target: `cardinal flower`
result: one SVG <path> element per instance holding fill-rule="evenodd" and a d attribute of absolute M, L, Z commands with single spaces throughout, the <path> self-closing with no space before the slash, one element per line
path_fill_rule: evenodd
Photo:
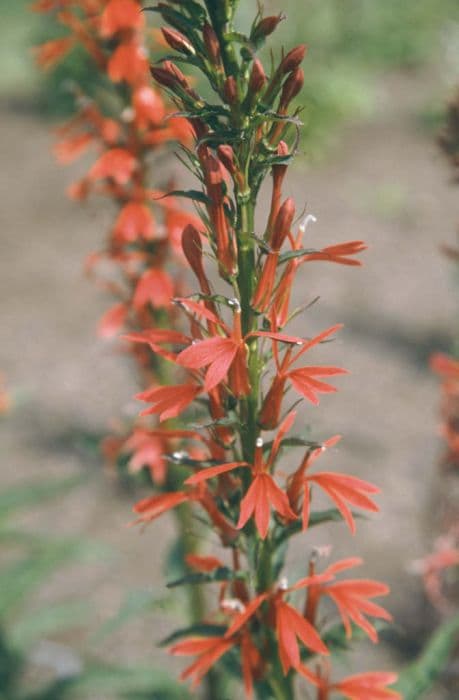
<path fill-rule="evenodd" d="M 111 56 L 108 63 L 107 71 L 110 78 L 113 82 L 120 82 L 124 81 L 130 84 L 135 84 L 144 79 L 148 69 L 148 61 L 145 49 L 136 42 L 134 41 L 128 43 L 120 44 Z"/>
<path fill-rule="evenodd" d="M 387 687 L 395 683 L 398 677 L 397 674 L 386 672 L 367 672 L 350 676 L 338 682 L 333 683 L 329 681 L 328 676 L 317 675 L 312 672 L 305 666 L 302 666 L 297 670 L 312 683 L 318 687 L 318 691 L 317 700 L 328 700 L 337 692 L 349 700 L 402 700 L 402 696 L 398 692 Z"/>
<path fill-rule="evenodd" d="M 246 607 L 241 601 L 237 601 L 242 610 L 235 614 L 231 625 L 223 636 L 203 637 L 196 637 L 190 638 L 173 646 L 170 650 L 171 655 L 192 655 L 197 656 L 197 660 L 183 672 L 181 678 L 184 679 L 194 676 L 192 687 L 196 687 L 217 661 L 233 647 L 239 645 L 241 649 L 241 655 L 243 678 L 246 695 L 249 699 L 253 697 L 253 686 L 254 676 L 262 664 L 262 658 L 257 648 L 251 639 L 247 624 L 267 597 L 265 593 L 253 599 Z"/>
<path fill-rule="evenodd" d="M 119 214 L 115 223 L 114 230 L 114 236 L 118 243 L 130 243 L 136 241 L 140 238 L 149 239 L 153 238 L 154 234 L 154 222 L 152 214 L 149 208 L 144 203 L 136 201 L 131 201 L 124 205 Z"/>
<path fill-rule="evenodd" d="M 334 602 L 337 607 L 346 631 L 346 636 L 350 638 L 352 634 L 351 622 L 362 629 L 375 644 L 379 639 L 375 628 L 367 619 L 365 615 L 390 621 L 392 617 L 385 609 L 370 600 L 372 598 L 387 595 L 390 591 L 388 586 L 379 582 L 368 579 L 349 579 L 342 581 L 335 581 L 337 574 L 364 563 L 360 558 L 349 558 L 337 562 L 328 567 L 320 576 L 321 581 L 314 583 L 314 575 L 298 582 L 294 587 L 295 591 L 308 585 L 308 597 L 306 609 L 306 618 L 314 625 L 318 606 L 321 598 L 326 595 Z"/>
<path fill-rule="evenodd" d="M 295 354 L 293 346 L 287 349 L 281 362 L 276 342 L 273 343 L 273 351 L 277 372 L 272 385 L 264 401 L 260 417 L 260 424 L 267 429 L 273 429 L 278 422 L 286 384 L 288 380 L 294 389 L 305 398 L 315 405 L 319 403 L 318 394 L 323 393 L 332 393 L 338 391 L 335 387 L 323 381 L 318 380 L 317 377 L 326 377 L 348 373 L 344 369 L 332 366 L 309 366 L 298 368 L 291 368 L 302 356 L 306 352 L 326 339 L 343 326 L 339 324 L 329 328 L 310 340 L 301 342 L 302 348 Z"/>
<path fill-rule="evenodd" d="M 186 299 L 182 299 L 181 302 L 191 310 L 206 318 L 221 328 L 226 335 L 217 335 L 211 338 L 195 342 L 179 354 L 177 358 L 177 363 L 190 369 L 201 369 L 208 366 L 204 382 L 204 390 L 208 392 L 221 383 L 229 374 L 229 384 L 234 394 L 239 397 L 247 395 L 250 391 L 250 386 L 247 367 L 247 359 L 248 355 L 246 341 L 251 337 L 268 337 L 275 341 L 293 344 L 301 344 L 305 342 L 300 338 L 288 336 L 282 334 L 260 331 L 252 332 L 245 336 L 242 335 L 241 324 L 241 309 L 237 299 L 232 300 L 234 311 L 233 329 L 231 330 L 214 314 L 203 307 Z"/>
<path fill-rule="evenodd" d="M 157 386 L 149 389 L 136 395 L 137 399 L 153 404 L 151 407 L 143 411 L 141 415 L 159 414 L 160 421 L 164 421 L 176 417 L 188 407 L 195 399 L 202 390 L 202 386 L 191 383 L 168 386 Z"/>
<path fill-rule="evenodd" d="M 335 504 L 343 517 L 352 533 L 355 534 L 356 527 L 354 518 L 348 504 L 370 511 L 378 512 L 379 508 L 368 495 L 380 493 L 380 489 L 368 482 L 350 475 L 332 472 L 321 472 L 314 474 L 308 474 L 307 471 L 317 458 L 328 448 L 332 447 L 340 440 L 340 436 L 335 436 L 324 442 L 322 446 L 307 453 L 301 465 L 291 478 L 288 490 L 289 499 L 293 508 L 297 510 L 302 496 L 302 517 L 304 530 L 308 527 L 310 512 L 310 484 L 315 484 L 321 488 Z"/>
<path fill-rule="evenodd" d="M 240 515 L 237 528 L 242 529 L 253 515 L 258 530 L 262 539 L 266 538 L 269 527 L 271 507 L 283 518 L 287 520 L 293 520 L 297 517 L 290 507 L 287 496 L 276 483 L 274 479 L 269 472 L 273 465 L 279 450 L 284 435 L 290 428 L 296 415 L 292 413 L 284 421 L 280 427 L 275 439 L 268 459 L 264 462 L 263 453 L 263 441 L 259 437 L 255 453 L 254 465 L 243 462 L 233 462 L 201 470 L 186 480 L 185 484 L 194 485 L 242 467 L 252 469 L 252 482 L 247 492 L 241 502 Z"/>
<path fill-rule="evenodd" d="M 287 594 L 298 589 L 298 584 L 289 588 L 286 582 L 282 583 L 275 595 L 273 602 L 278 645 L 279 656 L 283 670 L 286 675 L 291 668 L 298 670 L 301 665 L 301 658 L 298 640 L 314 653 L 328 655 L 329 651 L 312 624 L 289 603 L 285 599 Z M 299 582 L 303 587 L 307 586 L 313 579 L 306 578 Z"/>
<path fill-rule="evenodd" d="M 132 302 L 135 309 L 140 310 L 149 304 L 154 308 L 170 307 L 174 293 L 174 284 L 172 279 L 168 273 L 161 269 L 157 268 L 151 268 L 146 270 L 140 278 L 137 284 Z"/>
<path fill-rule="evenodd" d="M 164 455 L 166 450 L 165 441 L 156 433 L 141 429 L 136 429 L 123 445 L 123 452 L 131 454 L 128 466 L 131 472 L 137 472 L 146 467 L 149 469 L 154 482 L 158 484 L 164 483 L 166 472 L 166 461 Z"/>

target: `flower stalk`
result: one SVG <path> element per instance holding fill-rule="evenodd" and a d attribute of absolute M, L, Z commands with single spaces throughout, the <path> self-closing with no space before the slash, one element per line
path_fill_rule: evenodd
<path fill-rule="evenodd" d="M 189 329 L 180 336 L 147 331 L 132 338 L 183 369 L 182 383 L 157 393 L 141 397 L 155 401 L 149 410 L 164 416 L 193 415 L 187 448 L 179 459 L 188 472 L 177 492 L 154 497 L 135 507 L 140 522 L 147 523 L 186 500 L 220 537 L 220 557 L 210 556 L 189 560 L 190 572 L 180 583 L 219 584 L 219 607 L 201 622 L 199 636 L 191 627 L 169 650 L 175 655 L 195 656 L 194 662 L 181 675 L 198 684 L 212 668 L 226 668 L 243 681 L 246 697 L 295 700 L 299 677 L 303 677 L 318 700 L 326 700 L 336 692 L 360 700 L 399 698 L 388 686 L 395 680 L 393 674 L 364 674 L 333 682 L 328 659 L 333 652 L 333 635 L 320 617 L 321 599 L 329 597 L 336 606 L 344 638 L 350 638 L 355 625 L 376 642 L 377 632 L 369 618 L 391 619 L 389 614 L 371 599 L 388 593 L 387 587 L 369 579 L 340 579 L 341 574 L 362 563 L 358 558 L 343 559 L 324 568 L 313 553 L 303 562 L 308 575 L 291 585 L 285 578 L 285 551 L 290 538 L 305 530 L 310 537 L 314 524 L 342 518 L 353 533 L 355 526 L 353 507 L 375 512 L 376 486 L 348 474 L 310 470 L 317 457 L 337 443 L 340 436 L 314 441 L 290 434 L 297 417 L 290 400 L 290 390 L 315 406 L 321 395 L 337 391 L 329 379 L 346 371 L 330 365 L 303 364 L 305 354 L 332 340 L 340 325 L 298 337 L 283 331 L 295 312 L 289 309 L 294 278 L 307 262 L 327 262 L 355 266 L 365 245 L 358 240 L 317 248 L 303 248 L 303 239 L 311 215 L 297 228 L 293 200 L 283 199 L 282 185 L 294 152 L 299 127 L 298 112 L 292 105 L 303 84 L 302 62 L 306 52 L 304 45 L 292 48 L 269 74 L 256 54 L 282 18 L 257 15 L 247 37 L 233 25 L 238 0 L 170 1 L 148 8 L 163 17 L 170 46 L 178 52 L 176 60 L 199 69 L 214 93 L 214 101 L 206 101 L 177 68 L 171 55 L 152 68 L 152 77 L 168 91 L 180 113 L 194 129 L 194 146 L 185 150 L 190 167 L 202 188 L 188 192 L 201 216 L 200 225 L 184 231 L 182 239 L 184 254 L 198 281 L 199 292 L 176 300 L 189 321 Z M 273 189 L 264 231 L 260 234 L 254 225 L 261 184 L 272 175 Z M 305 447 L 305 455 L 297 467 L 280 459 L 288 445 Z M 320 487 L 336 508 L 325 512 L 313 509 L 313 496 Z M 172 29 L 182 36 L 168 35 Z"/>

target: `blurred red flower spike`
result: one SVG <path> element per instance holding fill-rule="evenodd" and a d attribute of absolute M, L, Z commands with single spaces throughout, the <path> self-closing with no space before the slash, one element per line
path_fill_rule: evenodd
<path fill-rule="evenodd" d="M 187 554 L 185 557 L 185 561 L 188 566 L 200 572 L 209 573 L 225 565 L 221 562 L 218 558 L 210 556 L 202 556 L 194 554 Z"/>
<path fill-rule="evenodd" d="M 180 384 L 182 385 L 164 386 L 158 386 L 135 395 L 137 399 L 153 404 L 153 406 L 141 412 L 142 416 L 158 413 L 161 421 L 176 417 L 188 407 L 202 390 L 202 387 L 194 384 Z"/>
<path fill-rule="evenodd" d="M 109 339 L 117 336 L 124 325 L 129 309 L 125 303 L 120 303 L 110 308 L 102 317 L 98 325 L 98 336 Z"/>
<path fill-rule="evenodd" d="M 122 185 L 127 184 L 137 167 L 137 161 L 130 151 L 120 148 L 115 148 L 107 151 L 94 163 L 89 172 L 88 177 L 93 180 L 104 179 L 113 179 L 117 184 Z"/>
<path fill-rule="evenodd" d="M 109 60 L 107 69 L 110 79 L 114 82 L 126 82 L 134 85 L 144 79 L 148 69 L 148 60 L 145 50 L 138 43 L 133 41 L 132 43 L 128 43 L 120 44 L 111 56 Z"/>
<path fill-rule="evenodd" d="M 144 16 L 140 10 L 139 3 L 134 0 L 109 0 L 102 14 L 100 21 L 100 28 L 101 36 L 106 37 L 111 37 L 120 31 L 132 29 L 138 29 L 142 27 L 144 23 Z"/>
<path fill-rule="evenodd" d="M 157 268 L 150 268 L 142 275 L 137 284 L 133 299 L 133 304 L 134 308 L 140 310 L 149 304 L 154 308 L 168 307 L 172 303 L 172 299 L 174 295 L 174 285 L 172 280 L 168 273 L 161 269 Z"/>

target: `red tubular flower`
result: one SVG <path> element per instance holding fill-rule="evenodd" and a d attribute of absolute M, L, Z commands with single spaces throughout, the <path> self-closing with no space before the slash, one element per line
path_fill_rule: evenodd
<path fill-rule="evenodd" d="M 110 308 L 102 317 L 98 325 L 98 336 L 105 338 L 112 338 L 118 335 L 126 320 L 129 310 L 128 306 L 124 303 L 120 303 Z"/>
<path fill-rule="evenodd" d="M 126 204 L 121 210 L 115 223 L 114 230 L 114 237 L 120 243 L 131 243 L 135 241 L 139 238 L 143 238 L 146 240 L 153 238 L 155 233 L 154 220 L 151 212 L 147 206 L 141 202 L 131 201 Z"/>
<path fill-rule="evenodd" d="M 329 366 L 309 366 L 297 369 L 289 369 L 305 352 L 323 341 L 342 327 L 338 324 L 324 331 L 309 341 L 302 341 L 300 350 L 293 356 L 293 345 L 285 353 L 284 358 L 280 361 L 277 343 L 273 342 L 273 350 L 277 371 L 272 385 L 264 400 L 260 416 L 260 424 L 267 429 L 273 428 L 278 424 L 282 401 L 286 383 L 288 379 L 296 391 L 315 405 L 319 404 L 318 393 L 332 393 L 338 391 L 335 387 L 327 383 L 320 381 L 315 377 L 326 377 L 348 373 L 345 369 Z"/>
<path fill-rule="evenodd" d="M 203 556 L 191 554 L 187 554 L 185 557 L 186 564 L 197 571 L 202 572 L 208 573 L 213 571 L 225 565 L 221 562 L 218 558 L 209 556 Z"/>
<path fill-rule="evenodd" d="M 329 567 L 319 576 L 320 580 L 314 584 L 314 575 L 298 582 L 292 589 L 296 590 L 308 586 L 308 598 L 306 610 L 306 616 L 313 625 L 320 599 L 327 594 L 333 601 L 337 607 L 346 631 L 346 635 L 349 639 L 352 634 L 351 622 L 362 629 L 375 644 L 378 640 L 378 635 L 373 625 L 366 619 L 366 615 L 390 621 L 392 617 L 385 609 L 369 600 L 371 598 L 387 595 L 391 591 L 387 585 L 368 579 L 351 579 L 335 582 L 336 574 L 362 564 L 362 560 L 358 558 L 352 558 L 339 561 Z"/>
<path fill-rule="evenodd" d="M 137 399 L 153 404 L 151 407 L 143 411 L 141 415 L 159 414 L 160 421 L 164 421 L 176 417 L 181 413 L 194 401 L 198 394 L 202 391 L 202 387 L 191 383 L 172 386 L 158 386 L 147 390 L 136 395 Z"/>
<path fill-rule="evenodd" d="M 321 260 L 351 266 L 360 266 L 362 265 L 361 261 L 350 257 L 359 253 L 368 248 L 363 241 L 351 241 L 344 243 L 326 247 L 319 251 L 314 253 L 308 254 L 301 258 L 301 262 L 317 261 Z"/>
<path fill-rule="evenodd" d="M 253 515 L 261 538 L 265 539 L 268 533 L 271 507 L 285 520 L 295 520 L 297 517 L 290 507 L 286 494 L 278 486 L 269 472 L 277 456 L 283 437 L 290 428 L 295 418 L 295 414 L 291 413 L 284 421 L 280 427 L 273 444 L 268 460 L 264 463 L 263 456 L 262 441 L 256 446 L 254 466 L 244 462 L 234 462 L 204 469 L 189 477 L 185 483 L 189 485 L 195 485 L 207 480 L 227 473 L 241 467 L 252 469 L 252 482 L 241 503 L 239 520 L 237 525 L 237 529 L 242 529 Z"/>
<path fill-rule="evenodd" d="M 162 124 L 166 113 L 164 103 L 160 95 L 148 85 L 141 85 L 135 89 L 133 96 L 133 107 L 135 111 L 135 117 L 136 123 L 139 129 L 146 129 L 151 125 L 156 127 Z"/>
<path fill-rule="evenodd" d="M 298 644 L 298 639 L 309 649 L 314 652 L 320 654 L 328 654 L 329 652 L 314 628 L 297 610 L 287 603 L 280 597 L 275 607 L 276 615 L 276 627 L 279 649 L 279 655 L 283 670 L 286 675 L 291 668 L 297 669 L 300 665 L 300 652 Z"/>
<path fill-rule="evenodd" d="M 333 691 L 335 690 L 341 693 L 350 700 L 402 700 L 402 696 L 396 691 L 386 687 L 393 684 L 397 681 L 397 674 L 385 672 L 368 672 L 350 676 L 337 683 L 330 685 L 329 690 Z M 327 700 L 328 696 L 324 696 L 324 700 Z"/>
<path fill-rule="evenodd" d="M 35 54 L 37 62 L 43 69 L 47 70 L 52 68 L 58 62 L 72 49 L 75 44 L 75 39 L 71 36 L 48 41 L 35 50 Z"/>
<path fill-rule="evenodd" d="M 93 180 L 104 179 L 111 179 L 119 185 L 124 185 L 129 181 L 137 167 L 137 159 L 127 150 L 119 148 L 115 148 L 107 151 L 94 163 L 89 172 L 88 177 Z"/>
<path fill-rule="evenodd" d="M 134 41 L 130 43 L 120 44 L 109 60 L 107 69 L 110 79 L 114 82 L 126 82 L 133 85 L 137 84 L 145 78 L 145 74 L 148 67 L 148 60 L 144 49 Z"/>
<path fill-rule="evenodd" d="M 149 304 L 154 308 L 170 307 L 174 294 L 174 283 L 170 275 L 163 270 L 158 268 L 152 268 L 145 271 L 138 281 L 132 301 L 134 309 L 139 310 Z"/>
<path fill-rule="evenodd" d="M 340 436 L 334 436 L 323 443 L 322 447 L 318 448 L 307 454 L 299 468 L 291 478 L 288 490 L 289 499 L 294 509 L 298 509 L 302 496 L 302 516 L 304 529 L 308 528 L 310 509 L 310 484 L 316 484 L 321 487 L 334 503 L 342 515 L 352 533 L 355 534 L 356 527 L 352 513 L 347 504 L 378 513 L 379 507 L 370 499 L 368 494 L 379 494 L 380 489 L 368 482 L 353 476 L 332 472 L 322 472 L 311 475 L 306 473 L 308 469 L 324 450 L 333 446 L 340 440 Z"/>
<path fill-rule="evenodd" d="M 145 498 L 134 505 L 133 510 L 139 517 L 131 524 L 134 525 L 141 523 L 147 524 L 160 516 L 166 512 L 190 500 L 191 496 L 190 493 L 180 491 L 169 493 L 164 493 L 150 497 Z"/>
<path fill-rule="evenodd" d="M 276 218 L 273 228 L 273 232 L 270 238 L 270 243 L 271 251 L 268 255 L 258 282 L 252 301 L 252 306 L 259 311 L 265 311 L 270 304 L 275 282 L 276 275 L 280 250 L 291 229 L 295 213 L 295 207 L 293 199 L 288 198 L 281 207 Z"/>
<path fill-rule="evenodd" d="M 131 472 L 137 472 L 147 466 L 152 476 L 154 483 L 159 484 L 164 483 L 166 472 L 166 462 L 164 456 L 166 446 L 163 438 L 147 430 L 141 429 L 135 429 L 123 446 L 123 451 L 131 454 L 129 462 L 129 468 Z"/>

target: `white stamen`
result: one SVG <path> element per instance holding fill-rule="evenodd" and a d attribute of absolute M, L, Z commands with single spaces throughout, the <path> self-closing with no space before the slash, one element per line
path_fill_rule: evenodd
<path fill-rule="evenodd" d="M 129 123 L 133 121 L 135 117 L 135 113 L 133 108 L 129 107 L 127 107 L 122 111 L 121 115 L 121 119 L 126 123 Z"/>
<path fill-rule="evenodd" d="M 256 440 L 256 447 L 259 448 L 263 447 L 264 441 L 263 443 L 263 438 L 259 437 Z"/>
<path fill-rule="evenodd" d="M 246 609 L 244 604 L 241 600 L 237 599 L 225 599 L 221 601 L 221 606 L 223 610 L 233 611 L 236 612 L 243 613 Z"/>
<path fill-rule="evenodd" d="M 278 586 L 279 590 L 280 590 L 284 591 L 288 589 L 288 581 L 287 577 L 283 576 L 279 581 Z"/>
<path fill-rule="evenodd" d="M 231 308 L 232 306 L 236 312 L 240 312 L 241 310 L 240 303 L 238 299 L 236 298 L 232 298 L 228 300 L 228 304 Z"/>
<path fill-rule="evenodd" d="M 177 461 L 181 461 L 183 459 L 188 457 L 188 454 L 184 451 L 176 451 L 172 453 L 172 458 Z"/>
<path fill-rule="evenodd" d="M 315 223 L 317 222 L 317 218 L 313 215 L 312 214 L 308 214 L 303 221 L 299 228 L 302 233 L 306 233 L 305 232 L 310 222 L 311 223 Z"/>

